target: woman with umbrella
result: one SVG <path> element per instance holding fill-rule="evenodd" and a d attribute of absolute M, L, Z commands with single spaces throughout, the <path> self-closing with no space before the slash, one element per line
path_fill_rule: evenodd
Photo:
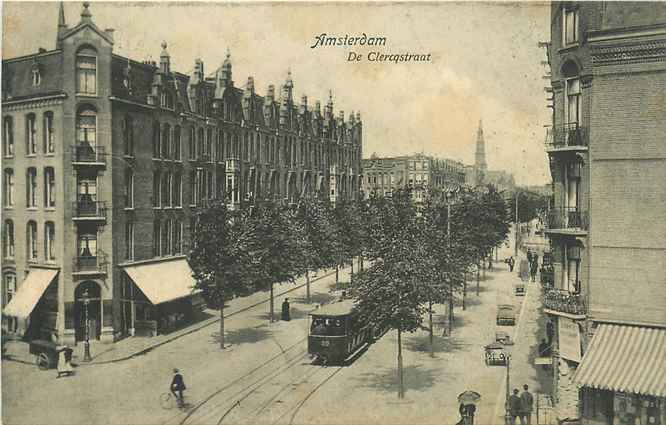
<path fill-rule="evenodd" d="M 481 400 L 481 395 L 477 392 L 468 390 L 458 395 L 458 401 L 460 405 L 459 411 L 461 415 L 461 421 L 457 424 L 464 425 L 474 425 L 474 417 L 476 409 L 476 403 Z"/>

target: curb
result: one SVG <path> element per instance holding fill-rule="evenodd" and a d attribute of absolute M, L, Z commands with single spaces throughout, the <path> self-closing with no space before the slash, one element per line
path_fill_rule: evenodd
<path fill-rule="evenodd" d="M 97 363 L 94 359 L 89 363 L 79 363 L 76 367 L 84 367 L 103 364 L 108 364 L 128 360 L 132 358 L 146 353 L 154 349 L 177 339 L 198 331 L 204 328 L 220 321 L 219 317 L 211 318 L 199 323 L 198 325 L 182 333 L 139 350 L 131 354 L 116 359 L 97 361 Z M 246 311 L 262 304 L 269 302 L 271 298 L 268 298 L 237 310 L 224 316 L 225 319 Z M 274 294 L 275 298 L 289 293 L 306 286 L 308 283 L 303 283 L 287 290 Z M 317 277 L 310 280 L 311 284 L 324 278 L 333 275 L 336 271 L 332 271 Z"/>

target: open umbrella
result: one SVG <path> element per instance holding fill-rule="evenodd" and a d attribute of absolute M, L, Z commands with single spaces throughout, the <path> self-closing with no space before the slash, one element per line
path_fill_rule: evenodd
<path fill-rule="evenodd" d="M 458 402 L 465 405 L 470 404 L 474 404 L 481 400 L 481 395 L 477 392 L 468 390 L 458 395 Z"/>

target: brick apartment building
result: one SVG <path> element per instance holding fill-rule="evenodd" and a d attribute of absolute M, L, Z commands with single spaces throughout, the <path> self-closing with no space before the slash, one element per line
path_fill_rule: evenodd
<path fill-rule="evenodd" d="M 554 381 L 552 392 L 556 401 L 559 419 L 576 419 L 583 424 L 666 424 L 666 142 L 666 4 L 629 2 L 553 2 L 551 10 L 551 41 L 548 45 L 553 101 L 553 127 L 548 130 L 546 140 L 553 182 L 554 200 L 546 233 L 550 239 L 554 262 L 554 287 L 546 290 L 544 297 L 544 312 L 554 325 L 553 339 Z"/>
<path fill-rule="evenodd" d="M 464 164 L 448 159 L 440 159 L 421 154 L 415 154 L 406 156 L 379 158 L 373 155 L 370 159 L 362 159 L 363 178 L 362 189 L 366 196 L 373 192 L 383 195 L 389 195 L 395 190 L 405 187 L 411 187 L 413 191 L 412 195 L 416 203 L 423 201 L 423 193 L 425 188 L 444 188 L 456 185 L 464 185 L 465 181 Z"/>
<path fill-rule="evenodd" d="M 362 123 L 358 113 L 345 120 L 342 112 L 335 116 L 331 97 L 322 112 L 319 103 L 311 109 L 304 95 L 299 106 L 293 101 L 293 83 L 290 73 L 278 94 L 271 84 L 265 97 L 257 95 L 251 76 L 243 89 L 234 86 L 230 54 L 212 77 L 205 77 L 203 61 L 197 59 L 191 76 L 172 71 L 166 42 L 162 44 L 160 62 L 138 62 L 113 53 L 113 30 L 102 30 L 94 24 L 88 3 L 84 3 L 80 23 L 68 28 L 61 3 L 55 49 L 2 61 L 3 240 L 2 269 L 4 327 L 30 338 L 48 338 L 72 345 L 84 339 L 87 330 L 91 338 L 111 342 L 128 335 L 163 333 L 189 319 L 202 300 L 192 292 L 193 279 L 185 256 L 196 209 L 211 199 L 225 199 L 233 209 L 256 199 L 272 199 L 291 202 L 302 196 L 322 196 L 334 201 L 359 196 Z"/>

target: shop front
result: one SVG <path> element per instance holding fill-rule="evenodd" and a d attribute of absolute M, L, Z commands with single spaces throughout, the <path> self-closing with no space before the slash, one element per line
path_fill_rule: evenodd
<path fill-rule="evenodd" d="M 608 324 L 601 324 L 596 331 L 589 348 L 573 379 L 580 386 L 582 423 L 588 425 L 666 425 L 666 329 Z"/>
<path fill-rule="evenodd" d="M 123 312 L 126 317 L 127 329 L 128 334 L 138 336 L 154 336 L 171 332 L 197 320 L 204 306 L 204 302 L 199 291 L 194 289 L 195 282 L 192 276 L 192 271 L 184 257 L 174 259 L 136 263 L 122 267 L 126 274 L 126 278 L 123 299 Z"/>

